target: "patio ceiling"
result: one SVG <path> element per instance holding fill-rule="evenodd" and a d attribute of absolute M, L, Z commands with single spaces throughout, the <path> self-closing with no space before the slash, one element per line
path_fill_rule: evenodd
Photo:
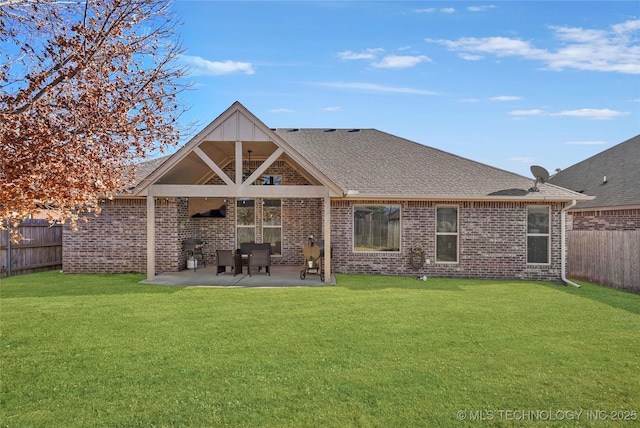
<path fill-rule="evenodd" d="M 343 195 L 344 191 L 307 159 L 302 156 L 274 131 L 266 126 L 243 106 L 237 102 L 213 121 L 152 173 L 140 182 L 134 191 L 134 195 L 177 196 L 213 196 L 213 192 L 226 196 L 265 196 L 274 197 L 277 192 L 283 197 L 297 195 L 313 197 L 330 195 L 334 197 Z M 252 184 L 276 161 L 284 161 L 308 180 L 309 185 L 301 186 L 278 186 L 280 190 L 268 189 L 246 189 Z M 225 182 L 226 189 L 213 185 L 204 185 L 217 175 Z M 251 176 L 244 182 L 243 171 L 251 158 Z M 233 176 L 227 175 L 224 171 L 231 163 L 235 163 L 227 171 L 231 170 Z"/>
<path fill-rule="evenodd" d="M 189 153 L 177 162 L 162 175 L 155 183 L 160 184 L 204 184 L 217 175 L 213 169 L 201 155 L 203 154 L 214 163 L 223 170 L 235 161 L 236 141 L 203 141 L 197 146 L 203 153 L 199 153 L 195 150 Z M 249 159 L 249 149 L 251 153 L 250 157 L 252 165 L 251 169 L 255 169 L 255 165 L 263 163 L 279 148 L 273 141 L 251 141 L 242 143 L 242 159 L 244 166 Z M 306 178 L 313 186 L 322 184 L 301 166 L 290 156 L 284 151 L 276 160 L 284 161 Z"/>

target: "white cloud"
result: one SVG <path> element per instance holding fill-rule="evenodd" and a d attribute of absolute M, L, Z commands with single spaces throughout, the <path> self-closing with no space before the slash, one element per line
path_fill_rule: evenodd
<path fill-rule="evenodd" d="M 462 53 L 458 55 L 463 59 L 470 61 L 475 61 L 484 59 L 484 56 L 472 54 Z"/>
<path fill-rule="evenodd" d="M 563 144 L 570 145 L 602 145 L 607 144 L 606 142 L 602 141 L 570 141 L 572 142 L 567 142 Z"/>
<path fill-rule="evenodd" d="M 640 30 L 640 19 L 638 20 L 633 20 L 627 21 L 623 23 L 614 25 L 612 28 L 617 33 L 622 33 L 632 32 Z"/>
<path fill-rule="evenodd" d="M 248 62 L 240 62 L 228 60 L 220 62 L 221 61 L 211 61 L 198 56 L 182 55 L 180 58 L 182 62 L 186 64 L 191 70 L 193 75 L 197 76 L 208 75 L 220 75 L 240 73 L 250 75 L 255 74 L 252 64 Z"/>
<path fill-rule="evenodd" d="M 337 54 L 340 59 L 347 60 L 371 60 L 370 65 L 375 68 L 400 69 L 413 67 L 422 62 L 431 62 L 432 60 L 428 57 L 424 55 L 387 55 L 380 58 L 380 56 L 386 51 L 381 48 L 370 48 L 360 52 L 356 52 L 349 50 L 341 52 Z M 399 50 L 406 50 L 411 47 L 403 47 Z"/>
<path fill-rule="evenodd" d="M 347 60 L 375 59 L 379 53 L 384 52 L 384 49 L 378 48 L 370 48 L 365 50 L 362 52 L 355 52 L 348 50 L 337 54 L 340 59 Z"/>
<path fill-rule="evenodd" d="M 595 120 L 606 120 L 616 118 L 614 117 L 626 116 L 630 114 L 629 112 L 625 112 L 608 109 L 599 109 L 583 108 L 585 109 L 569 110 L 565 110 L 558 112 L 548 112 L 540 109 L 522 110 L 515 110 L 510 112 L 509 114 L 515 116 L 562 116 L 577 117 Z"/>
<path fill-rule="evenodd" d="M 342 110 L 341 109 L 341 107 L 337 106 L 333 106 L 331 107 L 326 107 L 322 109 L 325 111 L 334 112 Z"/>
<path fill-rule="evenodd" d="M 530 58 L 544 58 L 547 54 L 546 50 L 536 49 L 527 42 L 521 40 L 504 37 L 490 37 L 482 38 L 468 37 L 455 40 L 442 40 L 426 39 L 426 41 L 442 44 L 451 50 L 457 51 L 461 51 L 466 54 L 472 53 L 472 55 L 485 54 L 492 54 L 500 57 L 511 56 L 524 56 Z"/>
<path fill-rule="evenodd" d="M 315 85 L 330 88 L 341 89 L 356 90 L 368 92 L 385 93 L 407 94 L 422 95 L 438 95 L 437 92 L 426 90 L 413 88 L 388 86 L 363 82 L 318 82 L 313 84 Z"/>
<path fill-rule="evenodd" d="M 415 8 L 414 12 L 419 13 L 434 13 L 438 12 L 445 13 L 454 13 L 455 9 L 450 7 L 446 8 L 440 8 L 428 7 L 430 8 L 416 9 Z"/>
<path fill-rule="evenodd" d="M 431 7 L 429 8 L 417 9 L 413 10 L 417 13 L 434 13 L 438 10 L 435 8 Z"/>
<path fill-rule="evenodd" d="M 480 99 L 476 98 L 469 98 L 465 99 L 459 99 L 458 102 L 465 103 L 475 103 L 480 102 Z"/>
<path fill-rule="evenodd" d="M 492 101 L 513 101 L 522 100 L 522 97 L 518 96 L 497 96 L 489 98 Z"/>
<path fill-rule="evenodd" d="M 525 163 L 529 164 L 535 161 L 535 158 L 531 157 L 525 157 L 521 156 L 519 157 L 514 157 L 509 159 L 512 161 L 513 161 Z"/>
<path fill-rule="evenodd" d="M 516 116 L 526 116 L 543 115 L 547 114 L 544 110 L 536 109 L 533 109 L 529 110 L 515 110 L 510 112 L 509 114 Z"/>
<path fill-rule="evenodd" d="M 494 5 L 483 5 L 481 6 L 473 6 L 467 7 L 467 10 L 473 12 L 482 12 L 487 10 L 490 9 L 496 8 L 496 6 Z"/>
<path fill-rule="evenodd" d="M 630 74 L 640 74 L 640 46 L 636 42 L 635 33 L 640 32 L 640 20 L 631 20 L 613 26 L 608 30 L 585 29 L 577 27 L 550 27 L 556 38 L 562 43 L 554 50 L 543 49 L 537 47 L 529 41 L 505 37 L 486 37 L 482 38 L 470 37 L 454 40 L 436 39 L 426 39 L 427 42 L 436 43 L 446 46 L 450 50 L 462 53 L 464 59 L 477 60 L 479 55 L 485 54 L 500 57 L 519 57 L 544 63 L 548 69 L 556 71 L 567 69 L 573 69 Z"/>
<path fill-rule="evenodd" d="M 625 116 L 631 114 L 628 112 L 624 112 L 607 109 L 597 109 L 583 108 L 585 109 L 571 110 L 566 110 L 551 114 L 554 116 L 565 116 L 582 117 L 590 119 L 599 120 L 605 120 L 610 119 L 621 116 Z"/>
<path fill-rule="evenodd" d="M 272 109 L 268 111 L 271 113 L 292 113 L 296 111 L 291 109 L 285 108 L 275 108 L 277 109 Z"/>
<path fill-rule="evenodd" d="M 429 57 L 422 55 L 415 56 L 405 55 L 390 55 L 383 57 L 380 61 L 372 63 L 372 66 L 378 68 L 391 68 L 396 69 L 413 67 L 422 62 L 431 62 L 431 59 Z"/>

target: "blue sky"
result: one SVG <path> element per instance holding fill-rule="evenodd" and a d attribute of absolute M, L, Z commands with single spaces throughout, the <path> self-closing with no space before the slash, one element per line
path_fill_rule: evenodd
<path fill-rule="evenodd" d="M 238 100 L 269 127 L 373 128 L 528 177 L 533 163 L 554 171 L 574 164 L 640 133 L 640 4 L 636 1 L 508 1 L 486 2 L 338 1 L 209 1 L 177 0 L 172 7 L 184 23 L 180 30 L 185 53 L 181 61 L 192 69 L 193 89 L 183 96 L 190 109 L 182 120 L 199 122 L 199 130 Z"/>

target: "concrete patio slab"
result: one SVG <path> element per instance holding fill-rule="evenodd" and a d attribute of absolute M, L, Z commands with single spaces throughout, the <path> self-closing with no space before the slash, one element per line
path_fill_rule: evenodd
<path fill-rule="evenodd" d="M 242 273 L 235 276 L 231 273 L 222 273 L 216 276 L 216 265 L 204 268 L 200 267 L 195 270 L 189 269 L 178 272 L 163 273 L 156 275 L 153 281 L 144 280 L 139 283 L 143 284 L 189 286 L 230 287 L 262 287 L 266 288 L 273 287 L 325 286 L 336 285 L 336 281 L 333 275 L 324 282 L 320 280 L 320 275 L 307 273 L 304 280 L 300 278 L 301 266 L 271 266 L 271 276 L 263 272 L 253 272 L 250 277 L 245 269 Z"/>

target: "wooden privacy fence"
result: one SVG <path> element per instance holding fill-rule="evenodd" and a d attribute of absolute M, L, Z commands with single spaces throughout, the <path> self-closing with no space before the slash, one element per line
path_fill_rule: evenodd
<path fill-rule="evenodd" d="M 616 231 L 578 230 L 568 232 L 568 248 L 567 271 L 568 277 L 587 281 L 603 285 L 636 292 L 640 292 L 640 230 L 632 231 Z"/>
<path fill-rule="evenodd" d="M 62 268 L 62 225 L 51 225 L 45 220 L 28 220 L 22 222 L 19 227 L 19 232 L 25 239 L 17 243 L 10 242 L 8 231 L 0 231 L 0 278 L 15 275 L 25 274 Z"/>

